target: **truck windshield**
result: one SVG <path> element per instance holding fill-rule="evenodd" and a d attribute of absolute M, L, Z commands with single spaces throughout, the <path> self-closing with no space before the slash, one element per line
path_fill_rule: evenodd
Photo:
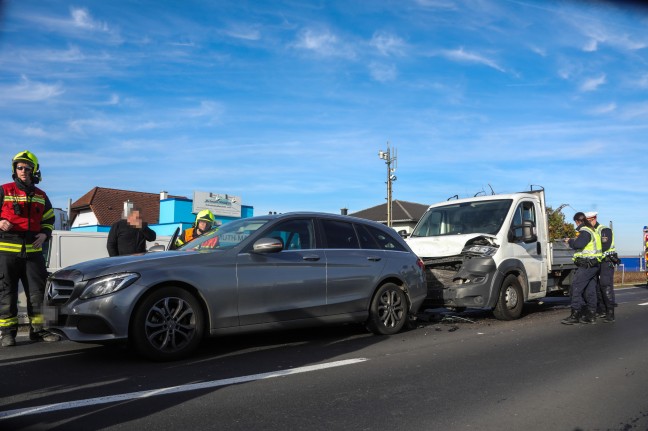
<path fill-rule="evenodd" d="M 236 246 L 270 220 L 267 219 L 252 218 L 248 219 L 242 219 L 225 224 L 219 228 L 211 231 L 195 239 L 180 247 L 179 250 L 186 251 L 209 250 L 218 249 L 222 250 L 231 248 Z"/>
<path fill-rule="evenodd" d="M 411 236 L 416 237 L 425 237 L 449 235 L 478 233 L 495 235 L 500 229 L 512 203 L 511 199 L 479 201 L 451 204 L 429 209 L 418 223 Z"/>

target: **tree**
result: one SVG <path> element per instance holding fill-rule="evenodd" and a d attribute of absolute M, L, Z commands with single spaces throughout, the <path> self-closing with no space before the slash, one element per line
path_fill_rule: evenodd
<path fill-rule="evenodd" d="M 565 238 L 574 238 L 576 235 L 574 224 L 565 222 L 565 215 L 559 211 L 554 211 L 551 207 L 547 207 L 549 230 L 549 241 L 559 240 Z"/>

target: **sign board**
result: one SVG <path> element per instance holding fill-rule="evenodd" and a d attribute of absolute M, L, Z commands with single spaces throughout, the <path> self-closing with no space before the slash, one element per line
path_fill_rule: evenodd
<path fill-rule="evenodd" d="M 242 200 L 239 196 L 235 196 L 224 194 L 219 194 L 207 192 L 202 192 L 194 191 L 192 211 L 195 215 L 200 211 L 206 209 L 210 210 L 215 216 L 241 217 L 241 204 Z"/>

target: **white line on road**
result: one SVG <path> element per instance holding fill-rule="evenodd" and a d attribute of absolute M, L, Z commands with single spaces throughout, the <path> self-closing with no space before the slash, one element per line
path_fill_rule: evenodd
<path fill-rule="evenodd" d="M 355 358 L 327 363 L 271 372 L 212 381 L 157 389 L 81 400 L 4 411 L 0 411 L 0 420 L 30 415 L 57 411 L 102 404 L 138 399 L 149 398 L 155 396 L 171 394 L 235 384 L 290 375 L 315 371 L 359 363 L 369 360 L 366 358 Z"/>
<path fill-rule="evenodd" d="M 648 302 L 644 303 L 641 303 L 637 305 L 643 306 L 644 305 L 648 305 Z"/>

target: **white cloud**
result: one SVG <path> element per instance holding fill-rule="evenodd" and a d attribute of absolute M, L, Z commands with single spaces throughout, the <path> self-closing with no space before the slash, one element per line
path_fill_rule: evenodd
<path fill-rule="evenodd" d="M 635 103 L 637 104 L 632 104 L 625 107 L 622 112 L 622 117 L 625 119 L 633 119 L 642 118 L 648 120 L 648 103 Z"/>
<path fill-rule="evenodd" d="M 377 81 L 382 82 L 392 81 L 396 79 L 397 75 L 397 68 L 394 64 L 388 65 L 383 64 L 379 63 L 373 62 L 369 65 L 370 73 L 373 79 Z"/>
<path fill-rule="evenodd" d="M 597 90 L 600 86 L 606 83 L 606 75 L 602 74 L 601 76 L 593 78 L 586 79 L 580 86 L 580 90 L 584 92 L 588 92 Z"/>
<path fill-rule="evenodd" d="M 251 26 L 240 24 L 233 24 L 228 28 L 223 31 L 224 34 L 232 38 L 246 40 L 251 41 L 255 41 L 261 39 L 261 33 L 257 26 Z"/>
<path fill-rule="evenodd" d="M 453 10 L 457 9 L 457 6 L 454 1 L 450 0 L 415 0 L 415 3 L 425 8 L 427 8 Z"/>
<path fill-rule="evenodd" d="M 598 47 L 598 43 L 597 40 L 593 39 L 590 39 L 583 47 L 583 51 L 588 52 L 593 52 L 597 51 Z"/>
<path fill-rule="evenodd" d="M 608 114 L 617 110 L 617 104 L 613 102 L 610 103 L 605 105 L 601 105 L 593 108 L 590 112 L 591 114 L 598 115 Z"/>
<path fill-rule="evenodd" d="M 645 74 L 638 79 L 637 84 L 640 88 L 648 88 L 648 73 L 646 74 Z"/>
<path fill-rule="evenodd" d="M 63 85 L 59 83 L 55 84 L 48 84 L 40 82 L 30 81 L 26 76 L 22 76 L 20 83 L 14 85 L 4 86 L 0 86 L 0 104 L 3 102 L 33 102 L 42 101 L 54 98 L 64 93 Z"/>
<path fill-rule="evenodd" d="M 25 136 L 44 138 L 48 136 L 46 132 L 40 127 L 29 126 L 24 128 L 23 132 Z"/>
<path fill-rule="evenodd" d="M 584 51 L 592 52 L 600 48 L 601 45 L 607 45 L 619 49 L 631 51 L 639 50 L 648 46 L 648 37 L 645 32 L 644 28 L 638 27 L 636 34 L 632 34 L 633 28 L 630 26 L 620 26 L 618 21 L 615 26 L 607 22 L 603 22 L 600 18 L 581 14 L 577 15 L 570 14 L 565 15 L 566 19 L 576 30 L 590 40 L 583 46 Z"/>
<path fill-rule="evenodd" d="M 466 51 L 462 48 L 457 49 L 453 50 L 445 50 L 441 52 L 442 56 L 451 60 L 460 62 L 473 63 L 485 65 L 501 72 L 505 72 L 505 69 L 498 65 L 495 61 L 488 58 L 479 54 L 474 53 Z"/>
<path fill-rule="evenodd" d="M 83 8 L 77 8 L 71 7 L 70 12 L 74 26 L 87 30 L 98 31 L 109 31 L 108 25 L 104 22 L 99 22 L 93 19 L 90 14 L 88 10 Z"/>
<path fill-rule="evenodd" d="M 373 34 L 370 44 L 373 46 L 384 56 L 397 55 L 403 55 L 406 45 L 404 41 L 400 38 L 394 35 L 384 32 L 378 32 Z"/>
<path fill-rule="evenodd" d="M 317 31 L 310 29 L 306 29 L 299 33 L 297 40 L 293 45 L 294 47 L 316 53 L 318 55 L 328 57 L 343 57 L 350 58 L 355 57 L 355 53 L 351 47 L 344 44 L 339 40 L 337 36 L 328 31 Z"/>

